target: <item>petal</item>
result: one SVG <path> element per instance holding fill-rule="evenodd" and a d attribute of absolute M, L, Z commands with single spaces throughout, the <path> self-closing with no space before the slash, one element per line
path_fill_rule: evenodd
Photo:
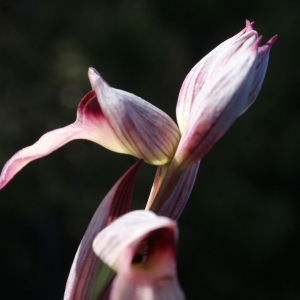
<path fill-rule="evenodd" d="M 121 217 L 112 223 L 98 234 L 94 241 L 93 247 L 96 254 L 109 266 L 115 270 L 117 274 L 112 286 L 110 299 L 114 300 L 162 299 L 184 299 L 176 275 L 175 250 L 175 245 L 177 234 L 176 223 L 168 218 L 160 217 L 149 211 L 133 211 Z M 135 258 L 141 244 L 146 241 L 147 247 L 145 258 L 140 260 Z"/>
<path fill-rule="evenodd" d="M 162 166 L 158 167 L 152 188 L 148 201 L 146 208 L 146 210 L 150 210 L 160 215 L 165 216 L 174 220 L 177 220 L 180 216 L 186 204 L 191 192 L 199 169 L 200 161 L 198 161 L 191 166 L 184 170 L 177 170 L 172 168 L 172 163 L 170 166 Z M 166 167 L 166 170 L 162 169 Z"/>
<path fill-rule="evenodd" d="M 124 152 L 115 136 L 113 131 L 103 114 L 97 100 L 95 92 L 91 91 L 80 102 L 77 113 L 77 118 L 75 123 L 62 128 L 51 131 L 43 135 L 36 143 L 17 152 L 5 165 L 0 176 L 0 189 L 2 189 L 13 177 L 19 171 L 30 162 L 41 157 L 46 156 L 70 141 L 77 139 L 87 139 L 96 142 L 101 141 L 103 146 L 111 150 L 118 152 Z"/>
<path fill-rule="evenodd" d="M 226 63 L 227 58 L 232 55 L 232 53 L 244 43 L 252 36 L 252 39 L 257 37 L 257 32 L 253 30 L 252 25 L 253 24 L 246 20 L 246 27 L 236 35 L 220 44 L 197 63 L 192 69 L 186 77 L 181 87 L 176 108 L 176 115 L 178 124 L 181 132 L 183 131 L 189 118 L 190 111 L 196 97 L 202 89 L 204 84 L 215 77 L 215 73 L 219 73 L 220 65 Z"/>
<path fill-rule="evenodd" d="M 181 300 L 186 299 L 182 291 L 178 282 L 177 278 L 171 277 L 167 274 L 163 277 L 158 280 L 154 279 L 150 281 L 148 277 L 143 275 L 137 272 L 133 274 L 131 273 L 117 275 L 114 280 L 111 292 L 109 299 L 112 300 L 177 300 Z"/>
<path fill-rule="evenodd" d="M 88 73 L 92 87 L 95 91 L 102 110 L 106 117 L 119 141 L 127 152 L 151 164 L 158 165 L 164 164 L 169 161 L 173 156 L 177 147 L 180 138 L 180 134 L 177 126 L 169 116 L 154 106 L 142 99 L 134 95 L 124 91 L 112 88 L 106 83 L 95 69 L 90 68 Z"/>
<path fill-rule="evenodd" d="M 64 297 L 65 300 L 78 299 L 90 299 L 93 292 L 98 294 L 98 293 L 102 292 L 111 279 L 113 274 L 109 272 L 103 264 L 99 260 L 94 253 L 92 247 L 93 240 L 100 231 L 112 221 L 130 210 L 133 186 L 136 174 L 142 161 L 138 161 L 135 165 L 130 168 L 118 181 L 113 187 L 102 201 L 95 213 L 85 233 L 75 256 L 68 279 Z M 104 280 L 101 287 L 97 286 L 97 291 L 94 290 L 96 278 L 100 271 L 106 271 L 107 280 Z"/>
<path fill-rule="evenodd" d="M 255 75 L 248 98 L 244 107 L 240 114 L 241 115 L 242 114 L 253 104 L 257 97 L 259 92 L 260 92 L 266 73 L 269 59 L 269 53 L 273 44 L 274 44 L 277 38 L 277 35 L 275 35 L 264 45 L 258 48 L 258 53 L 257 64 L 255 72 Z"/>
<path fill-rule="evenodd" d="M 201 90 L 194 100 L 191 111 L 174 158 L 174 167 L 184 169 L 201 159 L 211 148 L 221 136 L 223 136 L 236 119 L 246 103 L 255 74 L 256 61 L 258 44 L 256 38 L 256 33 L 252 30 L 245 33 L 238 39 L 234 41 L 231 45 L 227 45 L 224 49 L 224 53 L 220 53 L 211 64 L 207 75 L 207 79 Z"/>
<path fill-rule="evenodd" d="M 180 138 L 180 134 L 177 126 L 170 117 L 154 106 L 136 96 L 126 92 L 109 87 L 102 79 L 94 69 L 90 68 L 89 75 L 92 85 L 97 91 L 90 91 L 81 101 L 78 107 L 76 121 L 72 124 L 63 128 L 57 129 L 47 133 L 40 138 L 36 143 L 17 152 L 5 165 L 0 176 L 0 190 L 12 179 L 14 175 L 30 162 L 49 154 L 70 141 L 77 139 L 86 139 L 94 142 L 114 152 L 129 154 L 142 159 L 148 163 L 156 165 L 163 164 L 170 160 L 174 154 Z"/>
<path fill-rule="evenodd" d="M 194 185 L 200 164 L 200 160 L 183 171 L 182 175 L 180 176 L 179 180 L 170 196 L 167 199 L 167 201 L 164 201 L 165 197 L 159 193 L 158 194 L 155 199 L 155 202 L 159 202 L 163 203 L 162 207 L 157 212 L 157 214 L 168 217 L 176 221 L 180 216 L 188 200 Z M 153 207 L 151 210 L 155 209 Z"/>

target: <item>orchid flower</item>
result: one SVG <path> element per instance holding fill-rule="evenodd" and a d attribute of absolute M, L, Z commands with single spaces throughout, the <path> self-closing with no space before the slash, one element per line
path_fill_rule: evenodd
<path fill-rule="evenodd" d="M 165 217 L 160 217 L 149 211 L 132 211 L 117 219 L 101 231 L 96 237 L 93 244 L 93 248 L 97 256 L 106 264 L 116 272 L 116 276 L 113 281 L 110 293 L 109 300 L 158 300 L 171 299 L 177 300 L 184 299 L 184 296 L 179 285 L 176 274 L 175 246 L 177 238 L 177 229 L 175 221 Z"/>
<path fill-rule="evenodd" d="M 70 141 L 77 139 L 87 139 L 115 152 L 133 155 L 141 160 L 133 166 L 120 178 L 101 203 L 94 215 L 77 251 L 67 283 L 64 300 L 108 298 L 112 300 L 158 299 L 184 299 L 176 274 L 176 265 L 175 258 L 177 234 L 176 220 L 180 215 L 192 190 L 201 160 L 212 147 L 227 131 L 236 119 L 253 104 L 261 88 L 266 72 L 270 50 L 277 37 L 273 37 L 264 46 L 259 46 L 261 39 L 253 28 L 253 24 L 246 20 L 246 27 L 236 35 L 222 43 L 196 64 L 184 81 L 179 94 L 176 111 L 178 127 L 168 115 L 144 100 L 130 93 L 110 87 L 94 68 L 90 68 L 88 74 L 92 89 L 81 101 L 78 107 L 76 121 L 71 125 L 46 133 L 36 143 L 17 152 L 5 165 L 0 176 L 0 189 L 6 185 L 18 171 L 31 161 L 49 154 Z M 145 211 L 129 212 L 134 178 L 142 160 L 158 167 Z"/>
<path fill-rule="evenodd" d="M 92 249 L 92 244 L 97 234 L 115 219 L 130 211 L 131 200 L 134 181 L 136 174 L 142 161 L 140 160 L 132 166 L 117 182 L 102 201 L 95 213 L 86 231 L 75 256 L 67 282 L 64 298 L 64 300 L 91 299 L 97 299 L 101 295 L 103 296 L 107 287 L 111 280 L 114 274 L 97 258 Z"/>
<path fill-rule="evenodd" d="M 130 154 L 142 159 L 148 163 L 159 166 L 157 172 L 146 208 L 160 214 L 173 211 L 172 218 L 177 219 L 184 207 L 192 189 L 201 159 L 225 133 L 237 118 L 250 107 L 255 100 L 261 88 L 266 72 L 270 50 L 277 37 L 273 37 L 264 46 L 259 46 L 261 39 L 253 28 L 253 24 L 246 20 L 246 27 L 236 35 L 222 43 L 196 64 L 184 81 L 179 94 L 176 111 L 176 115 L 179 129 L 169 116 L 154 106 L 139 97 L 124 91 L 112 88 L 105 82 L 96 70 L 90 68 L 88 74 L 93 90 L 86 95 L 79 104 L 75 123 L 65 127 L 46 133 L 34 144 L 17 152 L 5 165 L 0 176 L 0 189 L 4 187 L 14 175 L 28 163 L 33 160 L 47 155 L 71 140 L 78 139 L 87 139 L 95 142 L 110 150 L 121 153 Z M 176 205 L 176 215 L 174 209 Z"/>
<path fill-rule="evenodd" d="M 114 152 L 129 154 L 141 159 L 150 164 L 157 165 L 163 165 L 171 160 L 177 147 L 180 137 L 180 133 L 177 126 L 171 118 L 161 110 L 142 99 L 134 95 L 124 91 L 112 88 L 106 83 L 95 69 L 89 68 L 88 75 L 93 90 L 88 93 L 81 101 L 78 107 L 76 121 L 70 125 L 47 133 L 40 138 L 36 143 L 17 152 L 5 165 L 0 176 L 0 189 L 4 187 L 18 171 L 31 161 L 49 154 L 70 141 L 77 139 L 86 139 L 94 142 Z"/>
<path fill-rule="evenodd" d="M 162 214 L 173 209 L 173 199 L 177 198 L 177 212 L 173 217 L 177 219 L 184 207 L 194 183 L 200 160 L 226 132 L 237 118 L 253 104 L 261 88 L 266 72 L 270 50 L 278 35 L 273 36 L 264 46 L 259 46 L 261 39 L 253 28 L 253 24 L 247 20 L 245 28 L 236 35 L 222 43 L 197 63 L 186 77 L 180 91 L 176 111 L 177 120 L 182 136 L 172 161 L 167 165 L 158 168 L 150 196 L 146 207 L 157 213 Z M 181 196 L 177 197 L 180 191 Z M 181 185 L 183 190 L 179 190 Z"/>

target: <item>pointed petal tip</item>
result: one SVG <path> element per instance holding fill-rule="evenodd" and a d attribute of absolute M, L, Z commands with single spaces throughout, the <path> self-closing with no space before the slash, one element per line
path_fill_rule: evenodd
<path fill-rule="evenodd" d="M 259 47 L 259 45 L 262 39 L 262 35 L 258 37 L 253 44 L 252 43 L 251 49 L 257 51 L 257 50 Z"/>
<path fill-rule="evenodd" d="M 275 35 L 265 44 L 259 47 L 258 50 L 261 55 L 261 57 L 263 57 L 268 54 L 271 48 L 277 39 L 278 35 L 277 34 Z"/>
<path fill-rule="evenodd" d="M 98 71 L 94 68 L 93 67 L 89 67 L 88 70 L 88 75 L 92 75 L 95 74 L 100 75 Z"/>
<path fill-rule="evenodd" d="M 0 179 L 0 190 L 3 189 L 8 182 L 9 181 L 4 180 L 4 177 L 3 180 L 1 177 Z"/>
<path fill-rule="evenodd" d="M 254 22 L 250 22 L 250 21 L 246 19 L 246 31 L 254 30 L 253 29 Z"/>
<path fill-rule="evenodd" d="M 277 33 L 276 35 L 275 35 L 265 44 L 267 45 L 271 48 L 277 39 L 278 37 Z"/>
<path fill-rule="evenodd" d="M 105 82 L 98 71 L 92 67 L 89 67 L 88 72 L 88 77 L 93 90 L 95 90 L 96 86 L 97 83 L 101 82 Z"/>

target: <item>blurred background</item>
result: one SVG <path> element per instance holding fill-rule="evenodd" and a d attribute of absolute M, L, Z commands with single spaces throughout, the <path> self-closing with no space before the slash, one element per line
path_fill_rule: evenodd
<path fill-rule="evenodd" d="M 178 269 L 180 283 L 188 299 L 300 299 L 300 218 L 299 157 L 300 107 L 299 98 L 300 2 L 295 0 L 280 1 L 254 0 L 247 3 L 235 0 L 187 1 L 135 0 L 122 1 L 94 0 L 0 0 L 0 167 L 18 150 L 33 143 L 45 132 L 72 123 L 75 119 L 77 106 L 80 100 L 91 88 L 86 74 L 89 66 L 96 68 L 111 86 L 134 93 L 162 109 L 175 119 L 175 107 L 180 86 L 189 70 L 206 54 L 219 44 L 244 28 L 246 18 L 255 21 L 255 27 L 265 42 L 275 34 L 280 35 L 271 52 L 268 72 L 261 92 L 255 104 L 240 118 L 202 161 L 194 190 L 179 222 Z M 29 164 L 0 192 L 0 299 L 62 299 L 65 285 L 72 261 L 83 234 L 97 206 L 116 181 L 136 160 L 126 155 L 118 155 L 88 141 L 73 141 L 49 156 Z M 145 205 L 156 168 L 144 164 L 138 174 L 134 191 L 133 207 L 142 209 Z"/>

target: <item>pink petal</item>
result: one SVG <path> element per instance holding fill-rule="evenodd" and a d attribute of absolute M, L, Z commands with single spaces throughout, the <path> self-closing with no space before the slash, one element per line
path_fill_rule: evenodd
<path fill-rule="evenodd" d="M 277 35 L 275 35 L 264 45 L 258 48 L 258 56 L 257 61 L 256 72 L 247 101 L 243 109 L 240 114 L 241 115 L 242 114 L 253 104 L 257 97 L 260 91 L 266 74 L 269 58 L 269 54 L 272 46 L 275 42 L 277 38 Z"/>
<path fill-rule="evenodd" d="M 165 164 L 173 157 L 180 138 L 180 134 L 177 126 L 169 116 L 156 107 L 142 99 L 130 93 L 120 90 L 111 88 L 102 78 L 95 69 L 90 68 L 88 73 L 91 84 L 97 95 L 101 108 L 119 141 L 127 152 L 151 164 L 158 165 Z"/>
<path fill-rule="evenodd" d="M 184 170 L 173 169 L 172 164 L 168 167 L 169 166 L 162 166 L 158 167 L 157 171 L 147 205 L 145 210 L 150 210 L 160 215 L 168 217 L 176 221 L 180 216 L 186 204 L 192 190 L 200 164 L 200 161 L 195 163 L 191 166 Z M 163 170 L 164 167 L 168 169 Z"/>
<path fill-rule="evenodd" d="M 91 91 L 83 98 L 79 105 L 77 115 L 77 120 L 72 124 L 62 128 L 51 131 L 43 135 L 36 143 L 17 152 L 5 165 L 0 176 L 0 190 L 14 177 L 14 175 L 18 172 L 31 161 L 46 156 L 70 141 L 77 139 L 87 139 L 99 143 L 113 151 L 120 152 L 124 152 L 115 136 L 113 131 L 103 114 L 99 105 L 94 91 Z"/>
<path fill-rule="evenodd" d="M 93 292 L 95 281 L 100 268 L 105 267 L 99 260 L 93 252 L 92 245 L 94 239 L 98 233 L 112 221 L 122 215 L 130 211 L 130 207 L 134 180 L 137 172 L 142 161 L 138 161 L 135 165 L 130 168 L 118 181 L 113 187 L 102 201 L 95 213 L 85 233 L 75 256 L 68 279 L 64 297 L 65 300 L 86 299 L 90 299 Z"/>
<path fill-rule="evenodd" d="M 182 133 L 189 118 L 190 111 L 196 97 L 202 89 L 204 84 L 214 79 L 215 73 L 219 73 L 220 67 L 226 63 L 227 58 L 234 53 L 241 44 L 246 42 L 251 36 L 255 39 L 257 35 L 256 31 L 253 30 L 252 25 L 253 24 L 246 20 L 246 27 L 236 35 L 220 44 L 195 65 L 186 77 L 182 85 L 179 95 L 176 110 L 177 122 Z"/>
<path fill-rule="evenodd" d="M 113 283 L 110 298 L 112 300 L 118 300 L 163 299 L 185 299 L 181 290 L 176 276 L 175 247 L 177 232 L 175 222 L 165 217 L 159 217 L 148 211 L 133 211 L 121 217 L 100 232 L 95 239 L 93 246 L 95 252 L 105 263 L 116 271 L 116 277 Z M 147 242 L 147 247 L 144 259 L 137 261 L 136 258 L 139 248 L 143 242 Z"/>
<path fill-rule="evenodd" d="M 248 31 L 237 39 L 233 40 L 231 44 L 227 44 L 211 63 L 207 74 L 206 81 L 201 90 L 194 100 L 190 113 L 174 158 L 174 167 L 184 169 L 201 159 L 211 148 L 217 141 L 226 132 L 236 119 L 246 103 L 255 74 L 257 54 L 256 31 Z"/>
<path fill-rule="evenodd" d="M 184 169 L 174 168 L 172 164 L 169 166 L 162 166 L 162 169 L 158 169 L 156 174 L 150 195 L 147 203 L 146 210 L 150 210 L 156 213 L 160 211 L 162 207 L 171 195 L 179 181 L 181 177 L 184 172 Z M 162 170 L 164 174 L 160 174 Z M 176 205 L 176 203 L 173 204 Z"/>
<path fill-rule="evenodd" d="M 2 172 L 0 176 L 0 189 L 2 189 L 15 175 L 18 172 L 26 165 L 31 161 L 47 155 L 54 151 L 58 148 L 70 141 L 77 138 L 81 132 L 82 128 L 74 124 L 65 127 L 54 131 L 49 132 L 41 137 L 40 140 L 31 146 L 24 148 L 15 154 L 4 166 Z"/>
<path fill-rule="evenodd" d="M 177 163 L 178 168 L 186 168 L 200 159 L 206 154 L 221 136 L 225 133 L 240 114 L 247 110 L 250 105 L 254 102 L 261 88 L 265 75 L 268 63 L 268 58 L 271 47 L 275 41 L 277 36 L 275 36 L 263 46 L 258 47 L 261 39 L 253 28 L 254 22 L 246 21 L 246 27 L 236 35 L 222 43 L 200 61 L 191 71 L 187 76 L 180 91 L 176 112 L 179 127 L 182 133 L 182 137 L 174 158 L 174 167 Z"/>
<path fill-rule="evenodd" d="M 179 180 L 176 185 L 175 188 L 164 204 L 164 200 L 165 199 L 163 195 L 158 193 L 154 201 L 163 203 L 162 207 L 157 212 L 157 214 L 168 217 L 176 221 L 180 216 L 188 200 L 194 185 L 200 164 L 200 160 L 183 171 L 182 175 L 180 176 Z"/>
<path fill-rule="evenodd" d="M 17 152 L 5 165 L 0 176 L 0 189 L 4 187 L 13 177 L 20 170 L 28 163 L 49 154 L 70 141 L 77 139 L 86 139 L 94 142 L 112 151 L 120 153 L 129 154 L 145 160 L 145 162 L 156 165 L 163 164 L 170 160 L 174 154 L 180 138 L 180 134 L 177 126 L 170 117 L 154 106 L 136 96 L 126 92 L 109 87 L 96 71 L 90 67 L 89 74 L 92 85 L 96 91 L 90 91 L 81 101 L 78 107 L 76 121 L 72 124 L 63 128 L 57 129 L 47 133 L 40 138 L 36 143 Z"/>

